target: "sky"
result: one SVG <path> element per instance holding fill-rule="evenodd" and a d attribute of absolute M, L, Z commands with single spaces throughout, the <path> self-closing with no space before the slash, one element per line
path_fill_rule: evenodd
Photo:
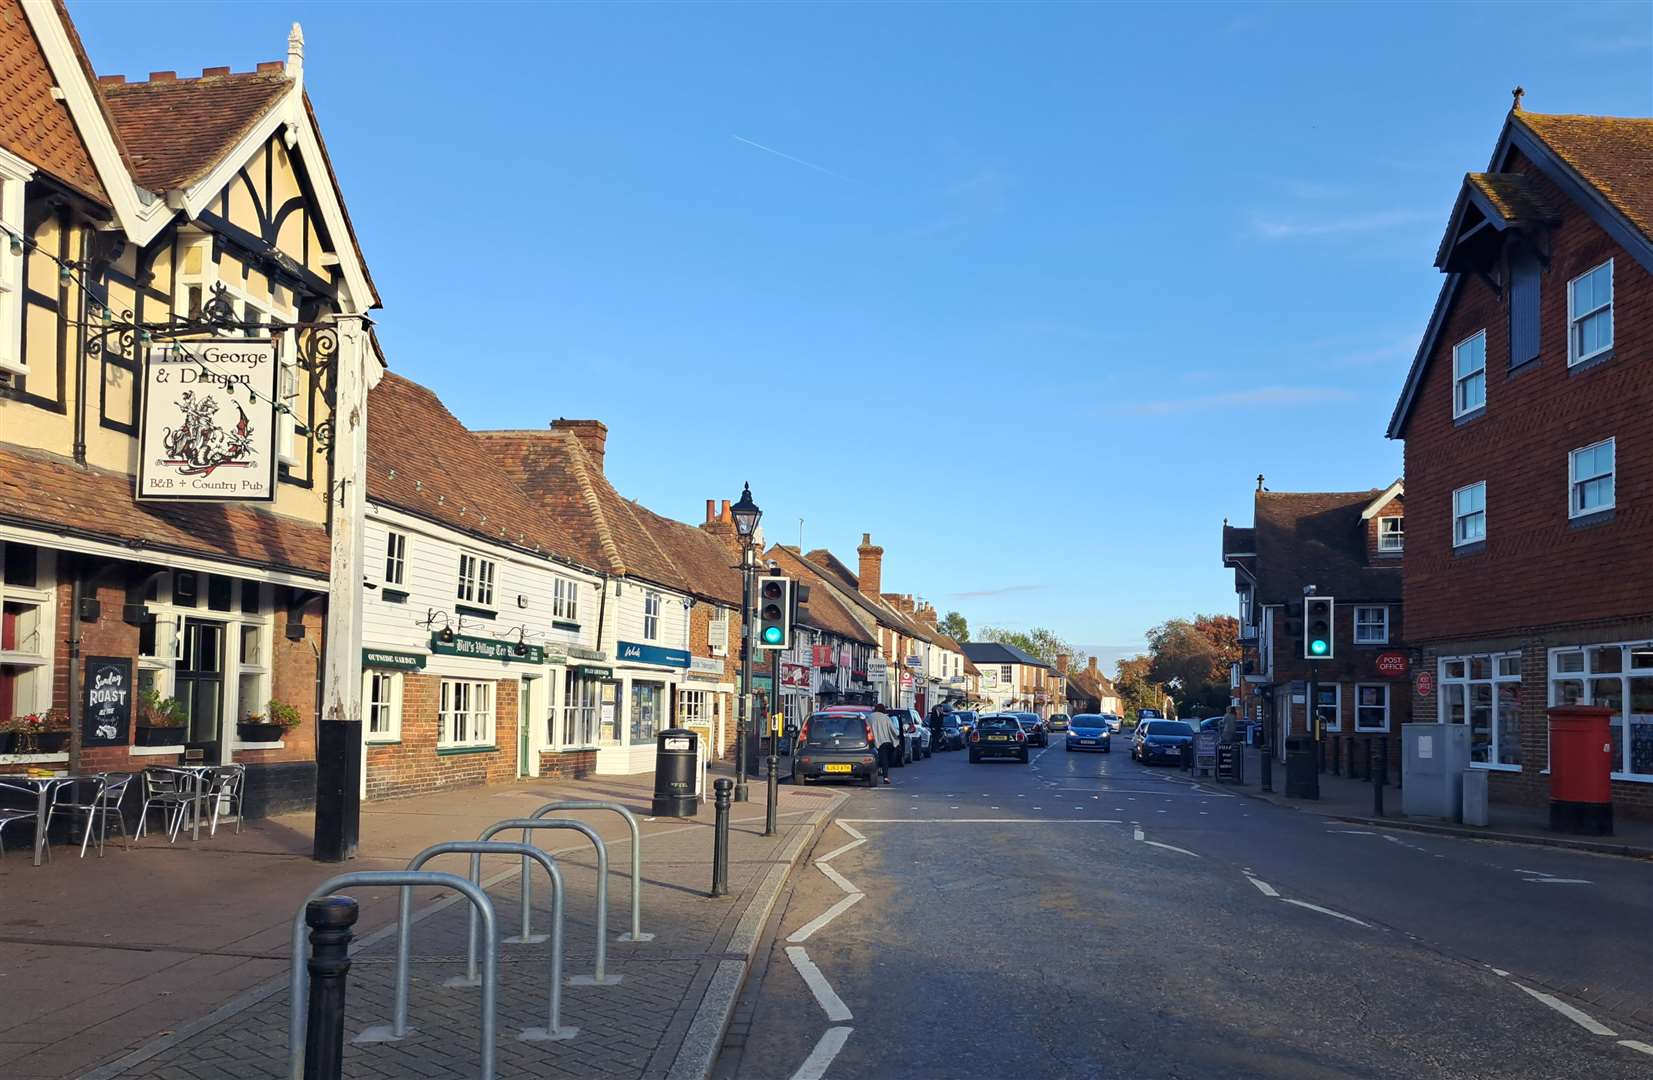
<path fill-rule="evenodd" d="M 1464 172 L 1485 169 L 1517 83 L 1533 112 L 1653 114 L 1653 4 L 1134 5 L 195 3 L 68 1 L 96 70 L 135 77 L 284 58 L 290 23 L 305 28 L 305 79 L 383 305 L 377 328 L 392 369 L 429 387 L 471 428 L 542 426 L 560 415 L 608 424 L 607 473 L 621 492 L 666 515 L 698 523 L 707 498 L 735 498 L 749 480 L 770 541 L 830 548 L 852 566 L 862 532 L 884 547 L 883 589 L 916 594 L 981 626 L 1047 627 L 1107 662 L 1138 649 L 1147 628 L 1170 617 L 1233 609 L 1232 575 L 1220 566 L 1220 523 L 1249 524 L 1257 474 L 1275 491 L 1382 488 L 1401 473 L 1401 447 L 1383 432 L 1442 279 L 1431 263 Z"/>

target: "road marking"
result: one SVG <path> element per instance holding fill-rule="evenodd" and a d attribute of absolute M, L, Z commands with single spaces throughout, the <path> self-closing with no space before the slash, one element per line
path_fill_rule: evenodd
<path fill-rule="evenodd" d="M 822 861 L 817 860 L 816 866 L 846 893 L 857 893 L 862 891 L 836 870 Z"/>
<path fill-rule="evenodd" d="M 848 824 L 842 819 L 837 819 L 838 826 L 851 836 L 857 840 L 865 841 L 866 837 Z"/>
<path fill-rule="evenodd" d="M 1083 818 L 1079 819 L 1006 817 L 1004 818 L 939 818 L 921 819 L 899 818 L 867 818 L 853 819 L 860 824 L 1042 824 L 1083 823 L 1106 824 L 1122 824 L 1121 819 L 1105 819 Z"/>
<path fill-rule="evenodd" d="M 1311 910 L 1346 921 L 1371 929 L 1371 925 L 1359 919 L 1318 905 L 1295 899 L 1280 897 L 1283 902 Z"/>
<path fill-rule="evenodd" d="M 857 892 L 846 896 L 813 920 L 789 936 L 787 940 L 792 943 L 802 943 L 837 917 L 864 898 L 864 893 Z"/>
<path fill-rule="evenodd" d="M 1279 898 L 1279 893 L 1271 885 L 1257 878 L 1247 875 L 1247 880 L 1266 896 L 1272 898 Z"/>
<path fill-rule="evenodd" d="M 1557 884 L 1583 884 L 1588 885 L 1593 883 L 1586 879 L 1563 878 L 1544 877 L 1542 878 L 1526 878 L 1522 880 L 1532 883 Z"/>
<path fill-rule="evenodd" d="M 865 836 L 849 842 L 816 860 L 817 863 L 824 863 L 838 856 L 864 844 L 867 842 Z"/>
<path fill-rule="evenodd" d="M 1593 1034 L 1616 1037 L 1617 1033 L 1601 1024 L 1587 1014 L 1549 994 L 1535 990 L 1519 983 L 1513 983 L 1518 988 L 1566 1017 Z"/>
<path fill-rule="evenodd" d="M 826 1014 L 829 1021 L 840 1022 L 853 1019 L 852 1013 L 830 985 L 815 963 L 810 958 L 802 946 L 789 946 L 785 950 L 794 967 L 807 985 Z"/>
<path fill-rule="evenodd" d="M 1645 1054 L 1653 1055 L 1653 1046 L 1646 1043 L 1635 1040 L 1624 1039 L 1626 1040 L 1619 1040 L 1618 1044 Z"/>
<path fill-rule="evenodd" d="M 1138 841 L 1142 841 L 1145 839 L 1145 835 L 1142 829 L 1139 827 L 1134 829 L 1134 839 Z"/>
<path fill-rule="evenodd" d="M 853 1029 L 849 1027 L 834 1027 L 828 1029 L 821 1037 L 808 1057 L 793 1076 L 792 1080 L 821 1080 L 837 1055 L 841 1051 Z"/>
<path fill-rule="evenodd" d="M 1510 973 L 1506 970 L 1492 967 L 1489 964 L 1488 969 L 1500 977 L 1508 977 Z"/>
<path fill-rule="evenodd" d="M 1183 848 L 1155 841 L 1145 841 L 1143 841 L 1149 845 L 1177 852 L 1197 858 L 1200 857 L 1198 854 Z"/>
<path fill-rule="evenodd" d="M 1330 830 L 1331 834 L 1342 835 L 1376 835 L 1373 831 L 1367 830 Z"/>

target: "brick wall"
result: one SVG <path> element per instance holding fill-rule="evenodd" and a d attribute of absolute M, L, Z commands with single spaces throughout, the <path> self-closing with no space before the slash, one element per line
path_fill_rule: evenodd
<path fill-rule="evenodd" d="M 1461 284 L 1457 301 L 1446 316 L 1405 432 L 1405 470 L 1409 508 L 1405 558 L 1405 595 L 1415 643 L 1432 642 L 1653 613 L 1653 574 L 1611 572 L 1641 564 L 1653 539 L 1653 433 L 1646 420 L 1653 397 L 1653 285 L 1644 269 L 1524 160 L 1511 167 L 1529 173 L 1564 218 L 1552 235 L 1552 258 L 1541 279 L 1541 350 L 1538 360 L 1509 371 L 1508 306 L 1485 281 L 1471 276 Z M 1614 258 L 1614 354 L 1608 361 L 1567 369 L 1568 281 L 1609 257 Z M 1609 436 L 1616 437 L 1616 507 L 1610 521 L 1579 527 L 1568 520 L 1568 452 Z M 1452 347 L 1483 327 L 1487 333 L 1486 412 L 1457 425 L 1452 418 Z M 1459 554 L 1453 549 L 1451 500 L 1454 489 L 1480 480 L 1487 483 L 1487 538 L 1483 551 Z"/>
<path fill-rule="evenodd" d="M 376 799 L 417 795 L 442 789 L 511 781 L 517 777 L 518 721 L 518 680 L 504 679 L 495 682 L 495 743 L 491 750 L 438 751 L 440 677 L 433 674 L 404 672 L 400 742 L 367 746 L 367 798 Z"/>
<path fill-rule="evenodd" d="M 539 756 L 541 779 L 578 779 L 594 774 L 597 751 L 593 749 L 560 752 L 542 751 Z"/>

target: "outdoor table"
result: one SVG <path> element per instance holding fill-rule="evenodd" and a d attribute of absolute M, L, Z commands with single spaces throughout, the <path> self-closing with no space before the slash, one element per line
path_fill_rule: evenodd
<path fill-rule="evenodd" d="M 94 777 L 59 773 L 46 776 L 37 776 L 25 774 L 0 774 L 0 783 L 20 787 L 27 786 L 35 789 L 37 802 L 33 862 L 36 867 L 42 864 L 47 841 L 47 825 L 51 794 L 59 785 Z"/>
<path fill-rule="evenodd" d="M 191 799 L 192 841 L 198 841 L 201 818 L 201 805 L 203 794 L 203 784 L 205 776 L 219 766 L 199 764 L 185 764 L 166 767 L 175 771 L 192 773 L 193 777 L 193 794 Z"/>

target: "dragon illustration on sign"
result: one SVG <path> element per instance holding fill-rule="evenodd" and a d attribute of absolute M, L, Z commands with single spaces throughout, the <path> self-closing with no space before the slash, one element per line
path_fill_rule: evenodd
<path fill-rule="evenodd" d="M 176 402 L 183 418 L 178 428 L 166 427 L 163 442 L 167 465 L 178 466 L 182 475 L 209 475 L 216 469 L 226 466 L 246 467 L 251 465 L 253 430 L 244 409 L 236 403 L 239 419 L 233 429 L 225 429 L 217 423 L 218 399 L 211 397 L 196 397 L 193 391 L 185 391 Z"/>

